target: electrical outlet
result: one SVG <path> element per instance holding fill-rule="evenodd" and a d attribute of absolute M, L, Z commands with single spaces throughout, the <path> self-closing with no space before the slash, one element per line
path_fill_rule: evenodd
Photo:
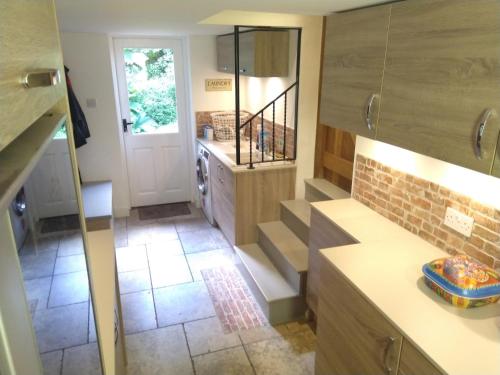
<path fill-rule="evenodd" d="M 444 224 L 450 228 L 462 234 L 467 237 L 471 236 L 474 220 L 472 217 L 466 215 L 451 207 L 447 207 L 445 217 Z"/>

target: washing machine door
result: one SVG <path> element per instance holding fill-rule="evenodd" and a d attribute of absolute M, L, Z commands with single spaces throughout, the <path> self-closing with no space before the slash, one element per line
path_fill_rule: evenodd
<path fill-rule="evenodd" d="M 26 200 L 25 195 L 24 188 L 21 188 L 21 189 L 17 194 L 11 205 L 12 209 L 12 211 L 16 216 L 21 217 L 22 217 L 26 209 Z"/>
<path fill-rule="evenodd" d="M 199 192 L 203 195 L 206 195 L 208 190 L 208 171 L 207 160 L 201 155 L 199 155 L 197 159 L 196 168 L 197 176 L 198 188 Z"/>

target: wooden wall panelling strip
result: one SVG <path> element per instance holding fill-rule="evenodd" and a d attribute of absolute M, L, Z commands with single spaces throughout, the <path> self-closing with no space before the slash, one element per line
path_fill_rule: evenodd
<path fill-rule="evenodd" d="M 323 64 L 320 64 L 320 69 L 318 91 L 317 121 L 316 133 L 315 152 L 314 177 L 320 178 L 324 178 L 322 163 L 321 163 L 324 146 L 324 138 L 326 130 L 324 126 L 321 125 L 320 120 L 320 112 L 321 94 L 322 84 Z M 325 31 L 325 27 L 326 17 L 323 17 L 322 22 L 322 36 L 321 57 L 321 61 L 323 61 L 324 55 Z"/>
<path fill-rule="evenodd" d="M 352 179 L 353 163 L 354 162 L 346 160 L 335 154 L 328 152 L 323 153 L 323 163 L 324 167 L 329 169 L 333 171 L 337 174 L 347 179 Z"/>
<path fill-rule="evenodd" d="M 66 114 L 55 113 L 50 115 L 44 115 L 33 124 L 5 148 L 0 153 L 0 211 L 7 209 L 13 199 L 37 164 L 56 132 L 62 125 L 66 119 Z"/>

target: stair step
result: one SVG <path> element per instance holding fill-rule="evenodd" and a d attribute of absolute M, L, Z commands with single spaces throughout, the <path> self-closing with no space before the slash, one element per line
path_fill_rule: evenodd
<path fill-rule="evenodd" d="M 290 284 L 294 287 L 296 291 L 302 294 L 305 293 L 305 285 L 308 267 L 308 247 L 281 221 L 270 222 L 258 224 L 259 236 L 259 244 L 276 267 Z"/>
<path fill-rule="evenodd" d="M 302 242 L 308 245 L 309 239 L 310 220 L 311 212 L 311 203 L 303 199 L 298 199 L 296 200 L 281 201 L 281 220 L 287 225 L 289 229 L 297 235 Z"/>
<path fill-rule="evenodd" d="M 341 199 L 350 198 L 351 196 L 349 192 L 347 192 L 339 187 L 324 179 L 320 178 L 313 178 L 311 179 L 305 179 L 305 198 L 310 202 L 329 200 Z"/>
<path fill-rule="evenodd" d="M 240 271 L 268 320 L 272 324 L 278 324 L 291 321 L 303 316 L 306 309 L 305 297 L 298 294 L 288 283 L 258 244 L 251 244 L 233 247 L 241 262 L 237 265 Z"/>

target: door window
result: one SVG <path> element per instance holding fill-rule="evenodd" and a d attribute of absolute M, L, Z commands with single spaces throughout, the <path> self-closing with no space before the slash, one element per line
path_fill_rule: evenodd
<path fill-rule="evenodd" d="M 177 98 L 174 64 L 174 50 L 169 48 L 123 48 L 128 96 L 132 126 L 131 125 L 132 134 L 171 133 L 178 133 Z"/>

